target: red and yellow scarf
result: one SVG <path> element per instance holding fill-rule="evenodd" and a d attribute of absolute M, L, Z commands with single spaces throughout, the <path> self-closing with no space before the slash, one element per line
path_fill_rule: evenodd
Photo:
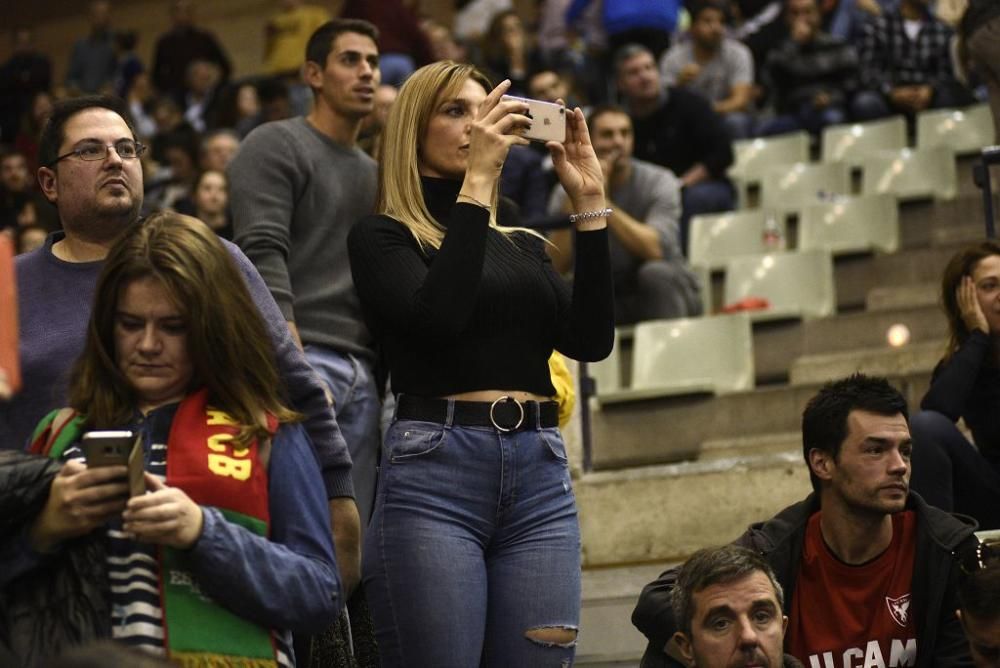
<path fill-rule="evenodd" d="M 208 405 L 208 389 L 201 389 L 182 400 L 172 423 L 167 444 L 167 485 L 180 488 L 199 505 L 217 507 L 228 520 L 264 537 L 268 535 L 270 525 L 266 450 L 255 441 L 246 448 L 237 450 L 233 441 L 240 427 L 229 415 Z M 162 546 L 159 551 L 161 604 L 164 611 L 165 646 L 171 659 L 191 668 L 228 667 L 254 668 L 276 666 L 274 639 L 271 632 L 227 610 L 204 595 L 193 578 L 187 552 Z M 58 459 L 68 447 L 82 436 L 85 418 L 70 409 L 59 409 L 48 414 L 35 430 L 29 451 Z M 268 416 L 268 428 L 273 434 L 278 425 L 274 416 Z"/>

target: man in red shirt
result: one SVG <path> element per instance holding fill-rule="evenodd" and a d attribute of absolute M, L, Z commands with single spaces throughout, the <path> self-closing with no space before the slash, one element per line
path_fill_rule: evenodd
<path fill-rule="evenodd" d="M 942 668 L 973 665 L 961 626 L 954 614 L 959 566 L 951 554 L 975 544 L 975 522 L 931 507 L 909 489 L 911 443 L 905 398 L 884 379 L 855 375 L 826 385 L 809 402 L 802 416 L 803 450 L 815 492 L 767 521 L 752 525 L 736 543 L 760 552 L 771 566 L 785 592 L 784 612 L 789 619 L 784 648 L 808 668 L 891 668 L 899 666 Z M 670 665 L 664 647 L 677 626 L 670 608 L 676 574 L 669 570 L 643 590 L 632 621 L 651 640 L 642 666 Z"/>

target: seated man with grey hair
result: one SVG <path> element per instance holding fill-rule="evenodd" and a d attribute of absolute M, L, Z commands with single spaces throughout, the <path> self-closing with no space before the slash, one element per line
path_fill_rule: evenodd
<path fill-rule="evenodd" d="M 752 550 L 734 545 L 699 550 L 681 567 L 672 598 L 672 608 L 679 629 L 673 636 L 680 654 L 689 666 L 700 668 L 728 668 L 732 666 L 759 666 L 767 668 L 801 668 L 802 664 L 792 657 L 783 653 L 783 638 L 788 619 L 783 613 L 783 592 L 771 568 L 761 556 Z"/>

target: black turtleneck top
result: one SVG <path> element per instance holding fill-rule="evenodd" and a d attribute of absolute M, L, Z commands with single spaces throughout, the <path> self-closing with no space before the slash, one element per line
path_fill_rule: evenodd
<path fill-rule="evenodd" d="M 352 273 L 368 325 L 383 349 L 394 392 L 432 397 L 485 389 L 520 390 L 551 397 L 555 395 L 547 361 L 554 347 L 570 358 L 595 362 L 610 354 L 614 336 L 614 306 L 606 229 L 576 233 L 576 266 L 573 286 L 555 272 L 540 239 L 525 233 L 505 235 L 489 227 L 489 211 L 475 205 L 455 202 L 462 182 L 423 177 L 423 194 L 429 212 L 447 230 L 441 248 L 422 250 L 407 227 L 391 217 L 376 214 L 357 222 L 347 239 Z M 500 206 L 499 224 L 517 226 L 516 214 L 510 207 Z"/>

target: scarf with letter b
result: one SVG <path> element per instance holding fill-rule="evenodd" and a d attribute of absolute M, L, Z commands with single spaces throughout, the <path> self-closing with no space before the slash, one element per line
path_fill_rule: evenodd
<path fill-rule="evenodd" d="M 269 504 L 266 459 L 257 442 L 244 449 L 237 449 L 233 441 L 240 427 L 229 415 L 208 405 L 207 390 L 203 388 L 187 396 L 179 406 L 172 423 L 167 445 L 167 485 L 180 488 L 197 504 L 217 508 L 227 520 L 263 537 L 269 534 Z M 164 612 L 164 644 L 171 660 L 187 668 L 260 668 L 277 666 L 274 639 L 270 631 L 222 607 L 202 593 L 193 575 L 188 552 L 163 546 L 159 548 L 161 605 Z M 62 408 L 47 415 L 34 433 L 29 451 L 58 459 L 66 448 L 82 436 L 85 420 L 78 414 Z M 268 428 L 273 434 L 278 422 L 268 415 Z"/>

